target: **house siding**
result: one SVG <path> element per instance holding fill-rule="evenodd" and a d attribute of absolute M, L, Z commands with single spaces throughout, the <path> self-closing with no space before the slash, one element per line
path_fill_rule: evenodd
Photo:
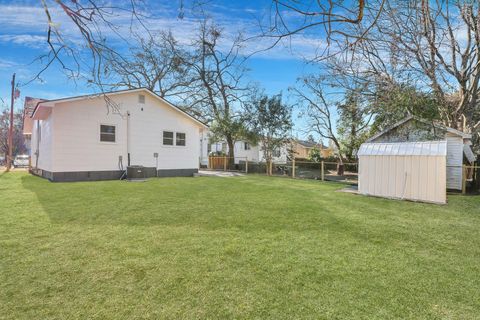
<path fill-rule="evenodd" d="M 446 136 L 447 144 L 447 189 L 462 190 L 462 178 L 463 170 L 462 172 L 463 158 L 463 139 L 460 137 L 449 135 Z"/>
<path fill-rule="evenodd" d="M 38 155 L 38 168 L 48 171 L 52 171 L 53 161 L 53 156 L 52 152 L 53 148 L 53 137 L 52 133 L 53 129 L 53 120 L 54 116 L 52 112 L 47 119 L 35 121 L 33 125 L 33 132 L 30 140 L 31 158 L 31 162 L 34 167 L 37 163 L 37 153 Z M 40 132 L 40 138 L 38 142 L 38 132 Z"/>
<path fill-rule="evenodd" d="M 122 167 L 119 159 L 122 158 L 123 169 L 126 169 L 128 161 L 127 140 L 127 110 L 130 114 L 129 125 L 129 144 L 131 165 L 140 165 L 168 173 L 164 175 L 171 175 L 172 170 L 187 170 L 192 175 L 199 168 L 200 145 L 200 137 L 204 127 L 145 91 L 115 94 L 110 97 L 120 112 L 109 110 L 103 97 L 94 97 L 58 103 L 53 107 L 53 111 L 49 119 L 40 121 L 42 127 L 41 146 L 41 154 L 38 168 L 50 172 L 53 181 L 99 180 L 117 178 Z M 186 146 L 163 146 L 163 131 L 181 132 L 186 134 Z M 100 128 L 101 124 L 114 125 L 116 129 L 116 142 L 100 142 Z M 145 94 L 145 104 L 138 103 L 138 94 Z M 36 135 L 34 130 L 32 140 L 32 150 L 35 150 Z M 158 165 L 155 157 L 153 153 L 158 153 Z"/>

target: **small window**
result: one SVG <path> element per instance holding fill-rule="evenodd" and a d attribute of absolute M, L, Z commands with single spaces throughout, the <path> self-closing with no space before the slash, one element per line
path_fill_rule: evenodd
<path fill-rule="evenodd" d="M 115 136 L 116 131 L 116 127 L 111 125 L 100 125 L 100 141 L 103 142 L 114 142 L 116 141 Z"/>
<path fill-rule="evenodd" d="M 140 104 L 144 104 L 145 102 L 145 95 L 139 95 L 138 97 L 138 101 Z"/>
<path fill-rule="evenodd" d="M 176 135 L 176 145 L 179 146 L 185 146 L 186 144 L 186 135 L 185 133 L 181 133 L 177 132 Z"/>
<path fill-rule="evenodd" d="M 244 145 L 244 150 L 251 150 L 251 147 L 249 143 L 247 142 L 245 142 Z"/>
<path fill-rule="evenodd" d="M 173 132 L 167 131 L 163 131 L 163 145 L 172 145 L 173 147 L 173 141 L 174 139 Z"/>
<path fill-rule="evenodd" d="M 212 146 L 209 142 L 207 145 L 207 152 L 209 155 L 212 150 Z"/>
<path fill-rule="evenodd" d="M 275 148 L 273 151 L 273 156 L 276 157 L 280 157 L 281 155 L 280 149 L 279 148 Z"/>

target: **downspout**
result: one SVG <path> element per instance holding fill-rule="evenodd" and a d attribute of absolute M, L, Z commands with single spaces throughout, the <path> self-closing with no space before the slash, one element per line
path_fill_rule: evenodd
<path fill-rule="evenodd" d="M 35 165 L 35 170 L 39 169 L 38 168 L 39 151 L 39 147 L 40 143 L 41 133 L 40 120 L 36 120 L 37 122 L 37 132 L 36 147 L 35 156 L 36 154 Z"/>
<path fill-rule="evenodd" d="M 131 164 L 130 147 L 130 113 L 127 109 L 127 136 L 126 140 L 127 150 L 127 166 L 130 166 Z"/>

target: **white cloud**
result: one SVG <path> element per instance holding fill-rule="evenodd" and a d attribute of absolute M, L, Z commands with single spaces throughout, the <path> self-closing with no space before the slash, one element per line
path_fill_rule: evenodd
<path fill-rule="evenodd" d="M 18 63 L 17 63 L 13 61 L 8 60 L 0 58 L 0 69 L 9 69 L 14 68 L 18 66 Z"/>
<path fill-rule="evenodd" d="M 37 35 L 25 34 L 11 34 L 9 35 L 0 35 L 0 42 L 7 42 L 19 45 L 22 45 L 30 47 L 37 47 L 35 48 L 43 47 L 45 44 L 47 39 L 46 36 Z"/>
<path fill-rule="evenodd" d="M 23 45 L 38 48 L 46 43 L 46 34 L 42 34 L 47 28 L 45 13 L 40 5 L 30 6 L 0 5 L 0 25 L 4 26 L 4 35 L 0 36 L 0 41 Z M 257 38 L 247 43 L 244 49 L 246 55 L 259 51 L 256 57 L 272 59 L 308 59 L 314 57 L 319 48 L 324 48 L 319 39 L 313 37 L 301 36 L 293 37 L 286 41 L 267 51 L 260 50 L 267 49 L 275 39 Z M 187 16 L 183 19 L 178 19 L 176 10 L 163 9 L 144 19 L 148 28 L 154 31 L 165 30 L 171 30 L 181 44 L 187 44 L 191 42 L 197 32 L 200 20 L 193 16 Z M 224 29 L 224 33 L 227 39 L 222 47 L 227 50 L 233 39 L 241 31 L 245 38 L 251 38 L 259 33 L 258 21 L 252 17 L 238 17 L 237 13 L 238 9 L 231 9 L 235 11 L 230 13 L 226 7 L 221 10 L 210 13 L 214 20 Z M 119 33 L 127 37 L 133 37 L 130 33 L 132 25 L 131 14 L 127 12 L 118 12 L 108 17 L 119 29 L 113 30 L 104 26 L 101 29 L 103 35 L 110 41 L 120 40 Z M 65 39 L 78 45 L 82 43 L 81 35 L 78 30 L 64 13 L 52 6 L 50 10 L 53 19 Z M 134 23 L 133 30 L 141 34 L 142 30 L 139 25 Z M 256 11 L 248 8 L 244 11 Z"/>

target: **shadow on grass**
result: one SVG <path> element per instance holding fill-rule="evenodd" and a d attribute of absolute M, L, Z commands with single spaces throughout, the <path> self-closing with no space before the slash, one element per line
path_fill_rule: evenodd
<path fill-rule="evenodd" d="M 123 225 L 138 226 L 155 226 L 160 225 L 211 230 L 296 232 L 301 231 L 333 231 L 353 227 L 343 225 L 352 222 L 341 219 L 335 213 L 335 208 L 315 201 L 323 194 L 311 185 L 307 185 L 302 188 L 296 183 L 286 185 L 280 181 L 263 179 L 256 180 L 247 178 L 237 181 L 221 178 L 171 178 L 153 179 L 143 183 L 131 183 L 120 181 L 79 182 L 71 183 L 53 183 L 38 177 L 27 175 L 21 178 L 23 187 L 34 193 L 52 223 L 67 224 Z"/>
<path fill-rule="evenodd" d="M 171 178 L 153 179 L 143 183 L 132 183 L 117 181 L 54 183 L 31 175 L 22 177 L 23 187 L 35 193 L 43 209 L 53 223 L 62 224 L 154 227 L 159 226 L 185 228 L 191 232 L 206 231 L 250 234 L 255 237 L 265 237 L 269 234 L 278 237 L 298 235 L 310 239 L 348 239 L 347 243 L 370 243 L 375 245 L 387 242 L 394 242 L 405 238 L 409 231 L 404 228 L 398 228 L 399 223 L 410 224 L 416 222 L 396 219 L 374 205 L 387 204 L 396 208 L 403 205 L 376 199 L 361 198 L 351 195 L 340 195 L 328 183 L 323 189 L 312 183 L 271 178 L 242 178 L 235 180 L 220 178 Z M 406 204 L 407 209 L 413 205 Z"/>

